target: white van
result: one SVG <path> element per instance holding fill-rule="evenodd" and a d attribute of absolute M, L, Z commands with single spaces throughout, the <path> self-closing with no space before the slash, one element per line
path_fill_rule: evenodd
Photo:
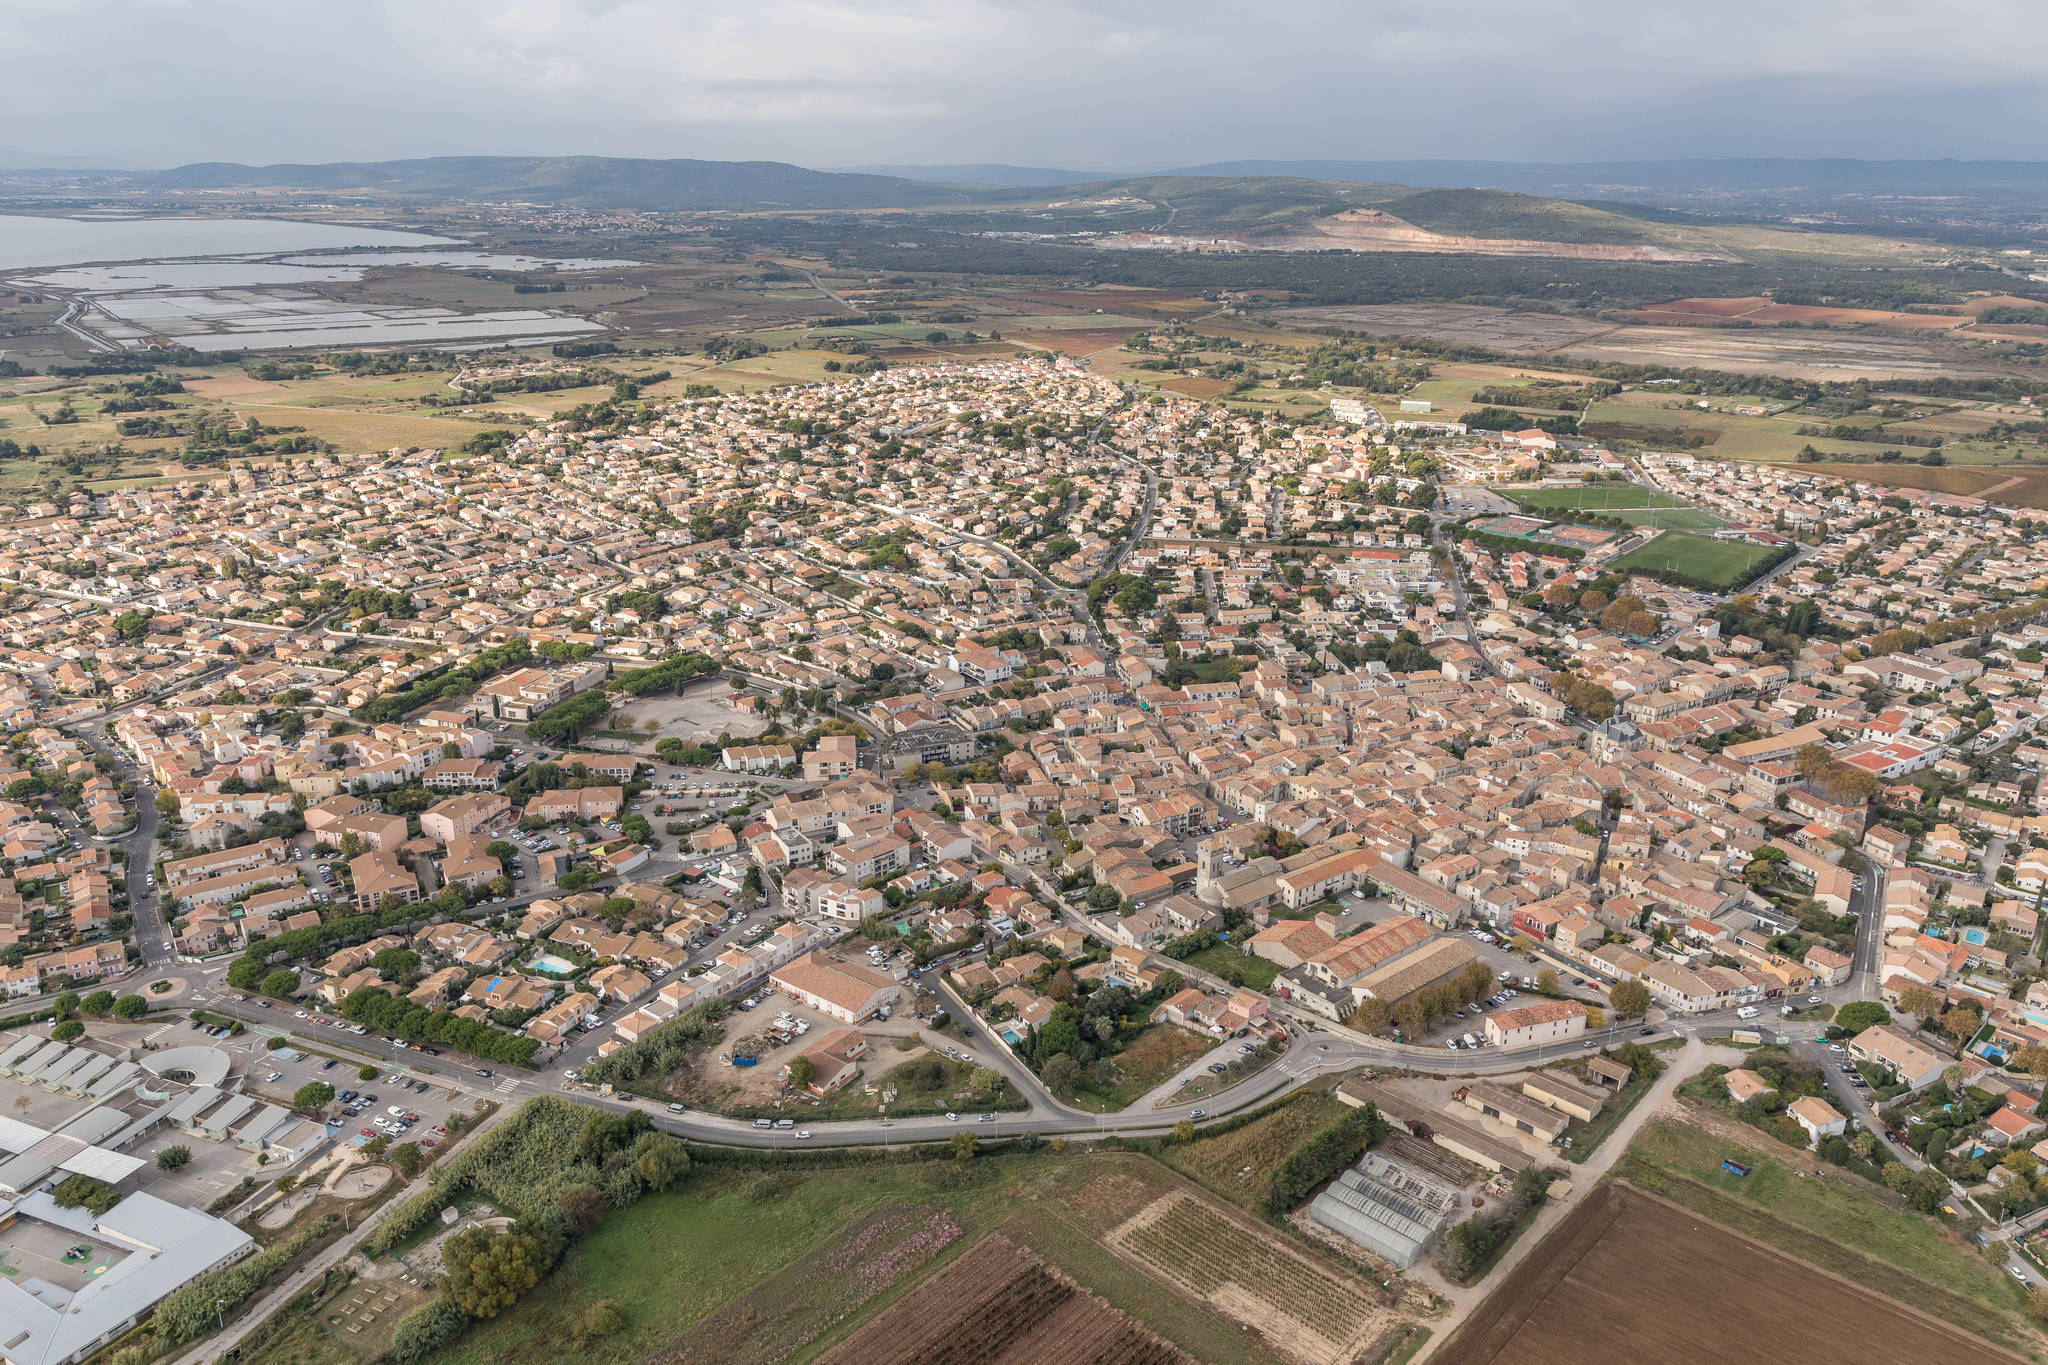
<path fill-rule="evenodd" d="M 1755 1006 L 1747 1006 L 1737 1010 L 1738 1018 L 1742 1020 L 1752 1020 L 1759 1017 L 1760 1012 Z"/>

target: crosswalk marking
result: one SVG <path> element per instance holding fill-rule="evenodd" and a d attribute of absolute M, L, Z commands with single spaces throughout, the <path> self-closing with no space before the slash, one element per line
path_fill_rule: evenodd
<path fill-rule="evenodd" d="M 515 1078 L 507 1078 L 500 1081 L 494 1088 L 497 1093 L 508 1093 L 516 1089 L 521 1082 Z"/>

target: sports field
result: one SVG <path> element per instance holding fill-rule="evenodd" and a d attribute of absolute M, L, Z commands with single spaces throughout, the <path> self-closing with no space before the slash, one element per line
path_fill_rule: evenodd
<path fill-rule="evenodd" d="M 1755 567 L 1774 553 L 1770 548 L 1742 541 L 1723 541 L 1675 530 L 1617 559 L 1609 567 L 1620 573 L 1632 570 L 1663 570 L 1679 573 L 1725 589 L 1745 582 L 1755 571 Z"/>
<path fill-rule="evenodd" d="M 1566 516 L 1577 512 L 1616 517 L 1633 525 L 1652 525 L 1671 530 L 1713 530 L 1725 524 L 1721 519 L 1680 499 L 1634 483 L 1605 483 L 1583 487 L 1551 488 L 1505 486 L 1493 490 L 1527 511 L 1540 515 Z"/>

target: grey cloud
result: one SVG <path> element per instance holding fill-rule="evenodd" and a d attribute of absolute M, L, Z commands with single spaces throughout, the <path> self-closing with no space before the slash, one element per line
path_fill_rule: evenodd
<path fill-rule="evenodd" d="M 687 0 L 105 0 L 12 0 L 0 10 L 0 50 L 10 53 L 0 112 L 9 147 L 48 153 L 111 152 L 130 162 L 325 160 L 491 152 L 774 158 L 808 164 L 998 160 L 1064 165 L 1179 164 L 1242 157 L 1581 159 L 1733 155 L 2048 157 L 2048 10 L 2030 0 L 1686 0 L 1294 0 L 1270 8 L 1206 0 L 864 0 L 759 0 L 744 7 Z"/>

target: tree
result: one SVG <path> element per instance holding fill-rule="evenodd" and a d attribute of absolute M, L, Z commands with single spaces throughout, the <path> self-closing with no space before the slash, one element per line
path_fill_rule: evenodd
<path fill-rule="evenodd" d="M 650 1133 L 640 1137 L 634 1148 L 634 1170 L 648 1190 L 657 1192 L 667 1189 L 690 1171 L 691 1161 L 683 1146 L 658 1134 Z"/>
<path fill-rule="evenodd" d="M 801 1089 L 807 1086 L 815 1079 L 817 1072 L 816 1064 L 810 1057 L 801 1055 L 792 1059 L 787 1065 L 787 1075 L 792 1088 Z"/>
<path fill-rule="evenodd" d="M 1882 1004 L 1872 1001 L 1855 1001 L 1842 1006 L 1837 1012 L 1833 1021 L 1837 1029 L 1851 1035 L 1860 1034 L 1866 1029 L 1891 1022 L 1890 1012 Z"/>
<path fill-rule="evenodd" d="M 269 973 L 262 978 L 260 991 L 263 995 L 276 999 L 291 998 L 299 988 L 300 978 L 295 970 L 284 968 Z"/>
<path fill-rule="evenodd" d="M 154 803 L 159 815 L 165 818 L 172 818 L 177 816 L 181 808 L 181 800 L 177 792 L 168 788 L 158 790 L 154 799 Z"/>
<path fill-rule="evenodd" d="M 392 1164 L 402 1178 L 409 1179 L 418 1173 L 424 1162 L 424 1153 L 416 1143 L 403 1143 L 391 1149 L 390 1156 Z"/>
<path fill-rule="evenodd" d="M 144 997 L 137 995 L 123 995 L 115 1001 L 112 1012 L 115 1016 L 127 1020 L 140 1019 L 148 1013 L 148 1003 Z"/>
<path fill-rule="evenodd" d="M 326 1082 L 312 1081 L 301 1086 L 294 1092 L 293 1107 L 300 1112 L 310 1114 L 319 1113 L 334 1097 L 334 1088 Z"/>
<path fill-rule="evenodd" d="M 1428 1022 L 1421 1002 L 1415 995 L 1400 1002 L 1393 1012 L 1394 1022 L 1400 1030 L 1404 1040 L 1412 1042 L 1418 1039 Z"/>
<path fill-rule="evenodd" d="M 1078 1088 L 1081 1080 L 1080 1065 L 1070 1053 L 1060 1052 L 1051 1056 L 1042 1066 L 1041 1075 L 1049 1091 L 1057 1098 L 1064 1100 L 1072 1099 Z"/>
<path fill-rule="evenodd" d="M 973 1160 L 978 1151 L 978 1138 L 973 1132 L 961 1131 L 953 1134 L 950 1140 L 950 1147 L 956 1160 L 965 1161 Z"/>
<path fill-rule="evenodd" d="M 450 1302 L 474 1318 L 491 1318 L 511 1306 L 539 1280 L 539 1248 L 531 1236 L 517 1231 L 494 1235 L 485 1228 L 471 1228 L 448 1240 L 442 1259 L 447 1273 L 446 1293 Z"/>
<path fill-rule="evenodd" d="M 1185 1144 L 1193 1141 L 1196 1135 L 1196 1129 L 1194 1124 L 1191 1120 L 1183 1119 L 1176 1122 L 1173 1132 L 1176 1141 Z"/>
<path fill-rule="evenodd" d="M 1638 980 L 1628 980 L 1616 984 L 1608 993 L 1609 1004 L 1618 1016 L 1632 1018 L 1646 1015 L 1652 1001 L 1647 985 Z"/>
<path fill-rule="evenodd" d="M 1545 968 L 1539 971 L 1537 978 L 1537 989 L 1540 993 L 1548 995 L 1555 995 L 1561 992 L 1561 981 L 1555 969 Z"/>
<path fill-rule="evenodd" d="M 2008 1064 L 2013 1068 L 2030 1075 L 2041 1076 L 2048 1076 L 2048 1048 L 2040 1045 L 2023 1045 L 2015 1050 Z"/>
<path fill-rule="evenodd" d="M 61 1019 L 67 1018 L 79 1009 L 80 999 L 76 993 L 65 992 L 58 995 L 52 1002 L 51 1007 L 54 1017 Z"/>
<path fill-rule="evenodd" d="M 379 1069 L 372 1065 L 365 1064 L 358 1069 L 357 1075 L 359 1080 L 366 1081 L 372 1081 L 376 1079 L 379 1073 Z"/>
<path fill-rule="evenodd" d="M 1943 994 L 1926 987 L 1914 986 L 1901 990 L 1898 1005 L 1901 1011 L 1921 1019 L 1932 1018 L 1940 1013 L 1945 1003 Z"/>
<path fill-rule="evenodd" d="M 87 994 L 79 1003 L 78 1011 L 89 1018 L 103 1018 L 110 1014 L 114 1003 L 114 997 L 111 991 L 100 989 Z"/>
<path fill-rule="evenodd" d="M 1960 1045 L 1969 1041 L 1978 1031 L 1981 1026 L 1981 1015 L 1974 1010 L 1961 1005 L 1945 1011 L 1940 1017 L 1939 1024 L 1941 1032 L 1953 1042 Z"/>
<path fill-rule="evenodd" d="M 993 1099 L 1000 1091 L 1002 1080 L 1001 1074 L 991 1067 L 976 1067 L 971 1071 L 969 1081 L 970 1089 L 977 1098 L 986 1099 Z"/>
<path fill-rule="evenodd" d="M 59 1042 L 71 1042 L 84 1035 L 85 1029 L 84 1024 L 72 1018 L 57 1023 L 51 1028 L 50 1039 Z"/>
<path fill-rule="evenodd" d="M 175 1172 L 190 1162 L 192 1154 L 188 1146 L 175 1145 L 164 1149 L 157 1154 L 156 1163 L 159 1169 L 166 1172 Z"/>
<path fill-rule="evenodd" d="M 379 1134 L 369 1139 L 362 1149 L 363 1155 L 367 1158 L 373 1160 L 380 1158 L 385 1154 L 390 1145 L 390 1140 L 387 1135 Z"/>
<path fill-rule="evenodd" d="M 1349 1026 L 1362 1033 L 1375 1034 L 1383 1032 L 1391 1022 L 1392 1012 L 1384 1000 L 1374 996 L 1367 996 L 1353 1013 Z"/>

